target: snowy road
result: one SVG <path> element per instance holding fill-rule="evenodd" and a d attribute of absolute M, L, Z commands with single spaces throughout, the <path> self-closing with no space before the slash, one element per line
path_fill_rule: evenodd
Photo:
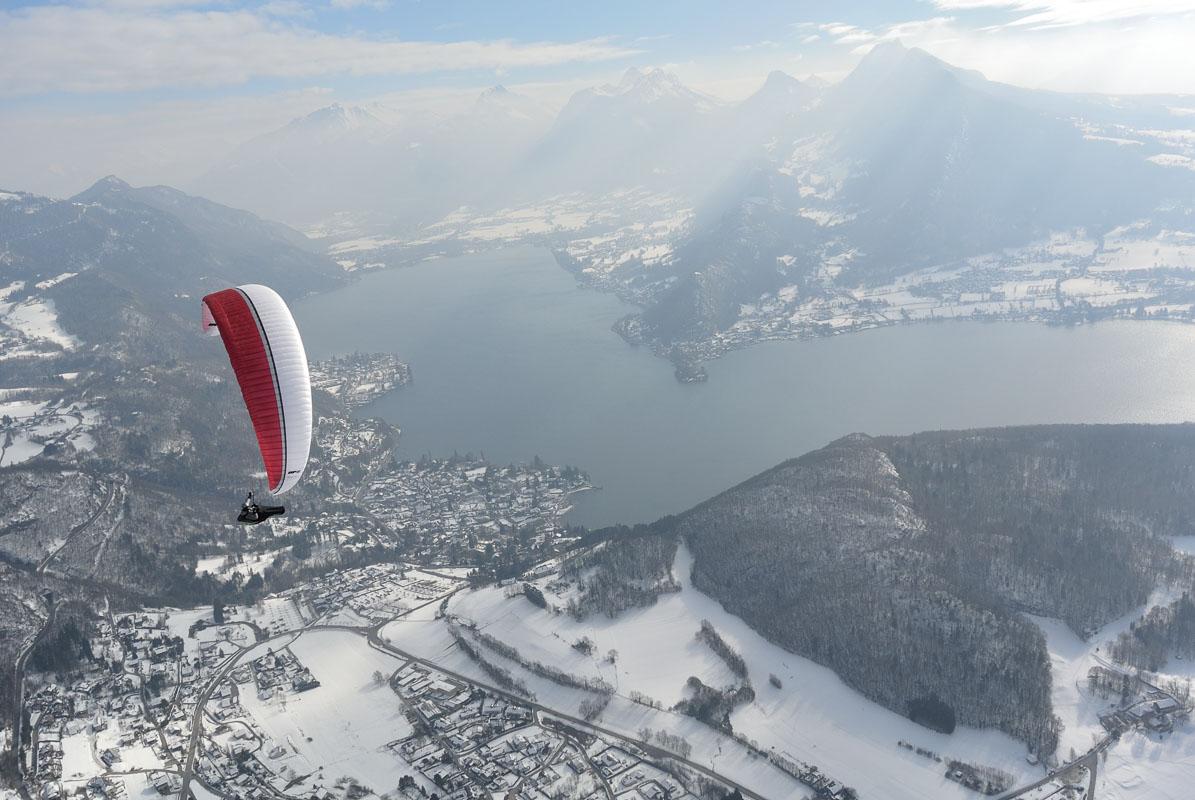
<path fill-rule="evenodd" d="M 643 751 L 656 758 L 672 760 L 725 785 L 740 791 L 744 797 L 754 800 L 769 800 L 762 795 L 698 763 L 687 759 L 672 752 L 626 736 L 616 731 L 605 728 L 550 707 L 544 706 L 526 698 L 483 683 L 427 660 L 418 657 L 396 648 L 380 635 L 380 631 L 389 622 L 381 622 L 368 629 L 368 638 L 371 645 L 393 655 L 438 671 L 466 684 L 480 686 L 512 703 L 527 706 L 537 713 L 544 713 L 582 728 L 592 730 L 630 745 Z"/>
<path fill-rule="evenodd" d="M 108 495 L 100 506 L 88 519 L 71 529 L 60 545 L 49 553 L 36 568 L 37 573 L 46 573 L 49 565 L 66 546 L 98 520 L 103 513 L 108 509 L 117 495 L 118 491 L 122 491 L 127 482 L 127 475 L 113 481 L 109 487 Z"/>

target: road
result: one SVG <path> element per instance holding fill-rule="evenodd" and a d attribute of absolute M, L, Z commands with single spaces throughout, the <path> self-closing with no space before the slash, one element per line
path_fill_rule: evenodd
<path fill-rule="evenodd" d="M 50 608 L 45 623 L 28 645 L 18 656 L 14 664 L 14 706 L 13 710 L 14 728 L 12 738 L 12 748 L 16 764 L 17 773 L 23 785 L 25 775 L 22 742 L 22 737 L 24 701 L 24 670 L 28 657 L 54 623 L 58 609 L 58 605 L 56 601 Z"/>
<path fill-rule="evenodd" d="M 390 622 L 386 620 L 367 629 L 369 644 L 396 657 L 420 664 L 456 679 L 464 683 L 478 686 L 513 703 L 529 707 L 536 713 L 545 713 L 554 718 L 563 720 L 584 730 L 590 730 L 630 745 L 656 758 L 672 760 L 700 773 L 706 777 L 738 790 L 747 798 L 754 800 L 767 800 L 767 798 L 703 765 L 656 746 L 648 744 L 618 732 L 529 700 L 523 697 L 483 683 L 472 677 L 461 674 L 397 648 L 380 636 L 380 629 Z M 360 633 L 361 629 L 351 629 Z"/>
<path fill-rule="evenodd" d="M 1115 740 L 1110 737 L 1105 737 L 1090 750 L 1068 763 L 1061 766 L 1035 782 L 1019 787 L 999 796 L 995 800 L 1013 800 L 1024 795 L 1024 794 L 1059 778 L 1069 771 L 1078 766 L 1086 767 L 1089 775 L 1088 788 L 1086 800 L 1095 800 L 1096 785 L 1099 755 L 1111 745 Z"/>
<path fill-rule="evenodd" d="M 511 702 L 531 708 L 538 718 L 540 714 L 564 721 L 582 730 L 589 730 L 638 749 L 655 758 L 672 760 L 710 779 L 739 790 L 745 798 L 752 800 L 769 800 L 762 795 L 726 777 L 703 765 L 656 746 L 644 743 L 619 732 L 606 728 L 515 695 L 406 652 L 394 646 L 380 635 L 381 628 L 402 617 L 383 621 L 369 627 L 317 623 L 300 630 L 277 634 L 256 644 L 267 643 L 282 639 L 292 640 L 306 631 L 337 630 L 364 635 L 372 647 L 404 661 L 413 662 L 454 678 L 466 684 L 478 686 Z M 251 647 L 233 654 L 209 681 L 198 697 L 191 721 L 191 735 L 181 773 L 182 781 L 179 798 L 188 798 L 201 740 L 204 708 L 214 692 L 228 677 Z M 444 597 L 438 597 L 419 607 L 441 602 Z M 604 788 L 612 795 L 612 787 L 602 778 Z"/>
<path fill-rule="evenodd" d="M 189 790 L 203 727 L 203 715 L 205 707 L 211 696 L 233 670 L 245 654 L 255 649 L 258 642 L 231 655 L 226 663 L 218 670 L 198 696 L 191 720 L 191 734 L 182 771 L 181 789 L 178 796 L 185 799 L 190 797 Z M 295 638 L 301 633 L 293 631 L 279 634 L 263 641 L 271 641 L 284 637 Z"/>
<path fill-rule="evenodd" d="M 81 523 L 72 528 L 62 543 L 52 551 L 41 561 L 36 569 L 36 573 L 45 573 L 49 565 L 59 553 L 79 535 L 88 529 L 109 507 L 118 494 L 118 487 L 122 486 L 122 479 L 118 478 L 113 480 L 108 488 L 108 495 L 94 513 Z"/>

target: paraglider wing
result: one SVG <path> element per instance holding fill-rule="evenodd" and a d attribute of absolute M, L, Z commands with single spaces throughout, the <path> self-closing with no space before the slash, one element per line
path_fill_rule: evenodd
<path fill-rule="evenodd" d="M 302 475 L 308 459 L 312 428 L 311 388 L 306 354 L 294 319 L 282 298 L 267 286 L 250 284 L 209 294 L 203 299 L 202 318 L 205 331 L 222 338 L 257 437 L 271 492 L 280 495 L 293 487 Z"/>

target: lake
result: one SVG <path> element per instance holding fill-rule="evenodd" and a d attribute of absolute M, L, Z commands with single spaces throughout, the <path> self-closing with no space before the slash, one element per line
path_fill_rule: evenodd
<path fill-rule="evenodd" d="M 402 428 L 398 455 L 403 458 L 473 452 L 499 463 L 542 459 L 581 467 L 603 489 L 580 496 L 569 520 L 590 526 L 648 521 L 686 508 L 785 459 L 802 454 L 847 433 L 898 434 L 920 430 L 1053 422 L 1175 422 L 1195 419 L 1195 327 L 1175 323 L 1122 321 L 1066 329 L 1027 323 L 956 322 L 893 327 L 805 342 L 769 342 L 712 361 L 707 384 L 679 384 L 668 362 L 627 344 L 609 329 L 615 320 L 634 309 L 610 295 L 580 288 L 546 251 L 527 248 L 435 261 L 410 268 L 372 273 L 335 292 L 306 300 L 294 308 L 311 358 L 355 351 L 392 351 L 411 363 L 414 383 L 363 408 L 362 415 L 382 417 Z"/>

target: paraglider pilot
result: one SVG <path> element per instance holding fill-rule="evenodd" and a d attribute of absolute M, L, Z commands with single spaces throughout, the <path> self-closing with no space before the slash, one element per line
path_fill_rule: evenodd
<path fill-rule="evenodd" d="M 250 491 L 237 518 L 238 522 L 245 524 L 258 524 L 273 516 L 285 514 L 285 508 L 281 506 L 260 506 L 254 501 L 252 492 Z"/>

